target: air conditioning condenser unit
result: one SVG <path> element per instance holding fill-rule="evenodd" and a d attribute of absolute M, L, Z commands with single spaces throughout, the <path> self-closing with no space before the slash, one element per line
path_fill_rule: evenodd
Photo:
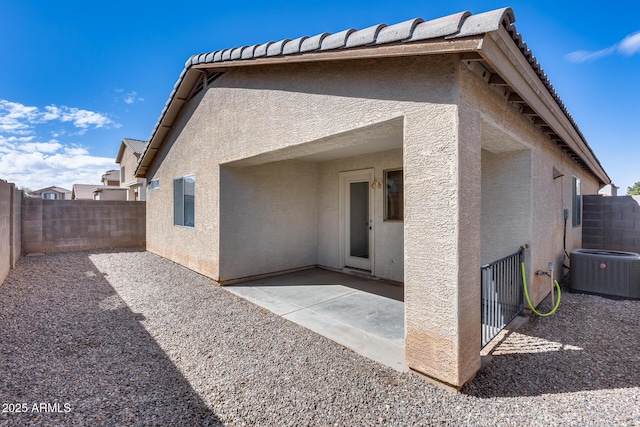
<path fill-rule="evenodd" d="M 578 249 L 571 252 L 570 256 L 571 264 L 571 274 L 570 287 L 571 291 L 597 294 L 607 296 L 634 299 L 640 299 L 640 253 L 591 249 Z"/>

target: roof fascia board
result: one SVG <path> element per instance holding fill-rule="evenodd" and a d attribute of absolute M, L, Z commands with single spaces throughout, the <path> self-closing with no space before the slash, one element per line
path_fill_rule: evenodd
<path fill-rule="evenodd" d="M 114 161 L 118 164 L 120 164 L 121 161 L 123 156 L 125 147 L 125 143 L 121 141 L 121 145 L 119 149 L 118 153 L 116 157 L 116 161 Z"/>
<path fill-rule="evenodd" d="M 272 57 L 261 57 L 249 60 L 239 60 L 200 64 L 193 65 L 190 69 L 225 70 L 231 68 L 258 65 L 284 64 L 358 59 L 381 58 L 404 56 L 417 56 L 439 54 L 451 54 L 477 51 L 482 43 L 482 36 L 475 36 L 462 39 L 443 40 L 396 44 L 387 46 L 378 45 L 360 48 L 355 48 L 333 51 L 311 52 L 298 55 L 291 55 Z"/>
<path fill-rule="evenodd" d="M 604 170 L 564 113 L 560 109 L 547 89 L 515 44 L 512 38 L 502 26 L 498 30 L 486 34 L 479 53 L 491 67 L 498 72 L 505 81 L 522 96 L 538 115 L 555 130 L 559 137 L 563 139 L 571 149 L 578 153 L 598 179 L 604 183 L 611 182 Z"/>

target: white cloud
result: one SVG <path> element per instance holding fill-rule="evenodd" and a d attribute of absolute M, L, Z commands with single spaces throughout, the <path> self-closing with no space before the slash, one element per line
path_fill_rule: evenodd
<path fill-rule="evenodd" d="M 633 34 L 629 35 L 624 39 L 620 43 L 618 50 L 621 53 L 629 56 L 640 52 L 640 31 Z"/>
<path fill-rule="evenodd" d="M 0 100 L 0 132 L 19 134 L 27 134 L 31 132 L 31 123 L 37 120 L 38 110 L 36 107 L 28 107 L 21 104 L 4 100 Z"/>
<path fill-rule="evenodd" d="M 71 189 L 73 183 L 99 184 L 101 177 L 106 171 L 117 167 L 113 158 L 91 156 L 87 148 L 76 144 L 65 143 L 55 139 L 41 137 L 42 126 L 56 124 L 56 129 L 51 132 L 56 137 L 74 135 L 68 128 L 76 128 L 75 134 L 84 134 L 87 130 L 120 126 L 103 114 L 73 107 L 50 105 L 40 108 L 0 99 L 0 177 L 21 187 L 27 187 L 35 190 L 53 185 Z"/>
<path fill-rule="evenodd" d="M 48 142 L 37 142 L 33 143 L 29 142 L 30 143 L 21 144 L 18 148 L 22 151 L 31 152 L 54 153 L 59 150 L 63 146 L 58 142 L 54 140 Z"/>
<path fill-rule="evenodd" d="M 627 36 L 621 41 L 604 49 L 594 51 L 580 50 L 572 52 L 566 55 L 566 58 L 570 61 L 576 63 L 580 63 L 594 60 L 614 54 L 620 54 L 630 56 L 640 52 L 640 31 Z"/>
<path fill-rule="evenodd" d="M 140 97 L 137 96 L 137 91 L 133 91 L 128 93 L 124 96 L 123 100 L 126 104 L 130 105 L 135 103 L 144 101 L 144 99 Z"/>
<path fill-rule="evenodd" d="M 91 111 L 74 108 L 62 107 L 65 108 L 59 119 L 64 122 L 72 122 L 75 127 L 82 129 L 86 129 L 90 127 L 101 128 L 115 123 L 101 113 L 96 113 Z"/>
<path fill-rule="evenodd" d="M 84 147 L 66 147 L 56 141 L 46 142 L 29 142 L 25 144 L 4 144 L 0 137 L 0 170 L 2 174 L 1 178 L 14 183 L 21 187 L 27 187 L 33 190 L 55 185 L 71 190 L 73 183 L 99 184 L 101 177 L 107 170 L 117 168 L 113 158 L 91 156 Z"/>
<path fill-rule="evenodd" d="M 45 106 L 42 111 L 36 107 L 28 106 L 18 103 L 0 99 L 0 132 L 22 135 L 28 135 L 33 134 L 35 125 L 48 122 L 57 121 L 64 123 L 68 122 L 82 131 L 90 128 L 119 127 L 119 125 L 111 120 L 104 114 L 73 107 L 51 105 Z"/>

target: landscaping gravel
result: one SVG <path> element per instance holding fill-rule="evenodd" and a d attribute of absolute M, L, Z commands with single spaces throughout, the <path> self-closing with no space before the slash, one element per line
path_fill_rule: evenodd
<path fill-rule="evenodd" d="M 215 425 L 400 425 L 572 425 L 587 426 L 640 425 L 640 301 L 616 301 L 594 296 L 564 293 L 558 314 L 548 318 L 534 318 L 520 330 L 509 335 L 494 351 L 491 362 L 457 395 L 435 387 L 416 374 L 398 372 L 363 357 L 335 343 L 229 293 L 210 280 L 151 253 L 133 249 L 96 252 L 79 252 L 21 258 L 0 288 L 0 403 L 7 412 L 0 413 L 0 426 L 51 425 L 155 425 L 176 426 Z"/>

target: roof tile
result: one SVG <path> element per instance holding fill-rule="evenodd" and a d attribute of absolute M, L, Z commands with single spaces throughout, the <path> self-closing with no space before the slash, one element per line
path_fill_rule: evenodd
<path fill-rule="evenodd" d="M 271 41 L 266 43 L 258 45 L 256 48 L 253 56 L 254 58 L 263 57 L 267 55 L 267 51 L 270 45 L 274 43 L 275 42 Z"/>
<path fill-rule="evenodd" d="M 282 54 L 285 55 L 299 53 L 302 42 L 308 38 L 308 36 L 304 36 L 293 40 L 288 41 L 283 47 L 283 50 Z"/>
<path fill-rule="evenodd" d="M 300 51 L 301 53 L 315 50 L 319 50 L 323 41 L 326 37 L 330 35 L 330 33 L 325 32 L 311 37 L 309 37 L 303 40 L 300 46 Z"/>
<path fill-rule="evenodd" d="M 246 48 L 248 46 L 242 46 L 244 47 L 236 48 L 232 49 L 230 56 L 231 61 L 232 60 L 235 60 L 240 59 L 242 54 L 242 50 Z"/>
<path fill-rule="evenodd" d="M 421 18 L 415 18 L 407 21 L 382 28 L 379 32 L 376 39 L 376 44 L 382 44 L 396 42 L 408 39 L 412 34 L 416 26 L 425 21 Z"/>
<path fill-rule="evenodd" d="M 323 38 L 320 49 L 323 51 L 341 48 L 345 47 L 347 40 L 352 33 L 356 31 L 355 29 L 351 28 L 337 33 L 331 34 Z"/>
<path fill-rule="evenodd" d="M 284 39 L 282 40 L 274 43 L 270 45 L 267 49 L 267 56 L 277 56 L 282 54 L 284 45 L 291 39 Z"/>
<path fill-rule="evenodd" d="M 258 44 L 253 44 L 255 45 L 248 46 L 244 48 L 242 52 L 241 59 L 249 59 L 253 58 L 254 53 Z"/>
<path fill-rule="evenodd" d="M 382 28 L 386 27 L 386 24 L 378 24 L 373 26 L 360 30 L 354 32 L 350 34 L 346 42 L 346 48 L 350 48 L 372 44 L 375 42 L 378 34 Z"/>
<path fill-rule="evenodd" d="M 458 33 L 449 37 L 452 38 L 464 37 L 482 34 L 489 32 L 498 30 L 506 21 L 507 26 L 516 21 L 511 8 L 507 7 L 505 8 L 499 9 L 483 13 L 468 16 L 464 21 Z"/>
<path fill-rule="evenodd" d="M 464 11 L 459 13 L 421 23 L 416 26 L 409 41 L 416 41 L 443 37 L 457 33 L 465 19 L 472 14 L 468 11 Z"/>

